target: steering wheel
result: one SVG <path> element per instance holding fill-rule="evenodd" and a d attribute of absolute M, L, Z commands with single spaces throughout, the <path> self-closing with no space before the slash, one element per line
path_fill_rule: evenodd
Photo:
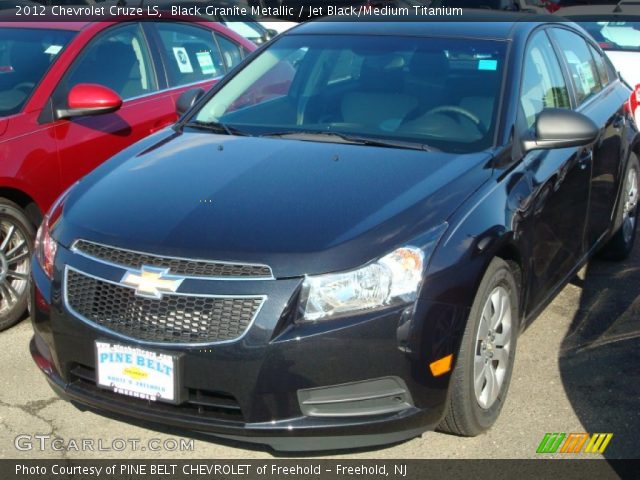
<path fill-rule="evenodd" d="M 12 88 L 15 90 L 19 90 L 28 93 L 35 87 L 35 82 L 24 81 L 17 84 Z"/>
<path fill-rule="evenodd" d="M 484 133 L 485 132 L 485 128 L 480 119 L 473 113 L 466 109 L 459 106 L 453 105 L 444 105 L 432 109 L 428 111 L 425 115 L 429 115 L 439 113 L 453 113 L 458 114 L 465 117 L 474 123 L 479 130 Z"/>

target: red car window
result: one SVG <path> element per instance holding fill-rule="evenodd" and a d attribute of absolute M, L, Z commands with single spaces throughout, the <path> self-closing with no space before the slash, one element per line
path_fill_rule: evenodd
<path fill-rule="evenodd" d="M 156 23 L 156 28 L 158 32 L 167 70 L 170 86 L 175 87 L 209 80 L 226 74 L 226 69 L 220 51 L 214 40 L 213 32 L 199 27 L 177 23 Z"/>
<path fill-rule="evenodd" d="M 135 23 L 111 29 L 94 39 L 84 51 L 66 76 L 66 88 L 70 88 L 80 83 L 92 83 L 104 85 L 115 91 L 124 100 L 157 91 L 157 86 L 147 46 L 139 24 Z"/>

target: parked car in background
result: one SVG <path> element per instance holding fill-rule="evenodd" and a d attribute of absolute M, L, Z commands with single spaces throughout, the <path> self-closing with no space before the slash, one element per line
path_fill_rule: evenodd
<path fill-rule="evenodd" d="M 0 330 L 9 327 L 21 318 L 27 305 L 27 282 L 35 231 L 44 213 L 60 193 L 105 160 L 134 142 L 176 121 L 176 99 L 186 89 L 198 86 L 207 89 L 256 47 L 220 24 L 204 22 L 133 22 L 0 23 Z"/>
<path fill-rule="evenodd" d="M 282 33 L 288 30 L 293 27 L 298 23 L 295 22 L 273 18 L 265 18 L 260 20 L 259 19 L 260 24 L 267 29 L 278 34 Z"/>
<path fill-rule="evenodd" d="M 555 13 L 581 25 L 599 44 L 605 51 L 616 69 L 622 77 L 634 90 L 629 99 L 629 107 L 634 116 L 637 125 L 640 125 L 640 110 L 637 106 L 640 95 L 640 2 L 622 1 L 615 5 L 582 5 L 560 9 Z"/>
<path fill-rule="evenodd" d="M 637 125 L 640 129 L 640 83 L 634 87 L 635 88 L 629 99 L 629 109 L 634 116 Z"/>
<path fill-rule="evenodd" d="M 436 427 L 460 435 L 476 436 L 493 426 L 506 399 L 519 335 L 596 251 L 621 260 L 631 252 L 636 232 L 640 143 L 625 106 L 630 93 L 599 46 L 580 27 L 558 21 L 529 22 L 530 14 L 473 13 L 457 22 L 382 21 L 308 22 L 284 33 L 216 85 L 177 124 L 128 147 L 58 198 L 39 228 L 33 273 L 33 358 L 57 393 L 85 407 L 287 450 L 348 448 L 397 442 Z"/>
<path fill-rule="evenodd" d="M 208 0 L 154 0 L 150 1 L 146 0 L 128 0 L 128 4 L 137 5 L 145 4 L 157 6 L 162 10 L 170 11 L 173 6 L 188 9 L 192 7 L 198 7 L 200 12 L 203 17 L 209 20 L 221 23 L 246 39 L 258 45 L 266 42 L 277 35 L 278 32 L 265 26 L 250 14 L 250 8 L 246 2 L 233 0 L 219 0 L 215 2 Z M 225 15 L 218 13 L 222 10 L 217 10 L 215 14 L 207 15 L 206 10 L 207 6 L 230 9 L 237 6 L 242 8 L 248 9 L 246 15 Z"/>
<path fill-rule="evenodd" d="M 623 2 L 613 5 L 605 5 L 579 6 L 563 8 L 557 11 L 556 15 L 562 16 L 581 25 L 595 39 L 611 60 L 617 70 L 628 84 L 633 87 L 640 83 L 640 2 Z"/>

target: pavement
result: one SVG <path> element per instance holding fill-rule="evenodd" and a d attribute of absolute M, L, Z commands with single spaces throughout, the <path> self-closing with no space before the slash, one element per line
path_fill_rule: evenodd
<path fill-rule="evenodd" d="M 380 448 L 304 454 L 296 457 L 359 459 L 476 458 L 540 458 L 535 452 L 545 432 L 613 432 L 613 437 L 604 454 L 606 458 L 640 458 L 640 448 L 637 441 L 640 426 L 640 241 L 628 261 L 616 263 L 593 259 L 520 337 L 510 390 L 500 418 L 489 432 L 474 438 L 463 438 L 436 432 L 427 432 L 420 437 L 402 443 Z M 289 457 L 264 448 L 166 429 L 148 424 L 134 425 L 91 412 L 82 412 L 56 397 L 30 358 L 28 344 L 32 334 L 30 321 L 23 322 L 0 335 L 1 386 L 0 391 L 0 458 L 168 458 L 272 459 Z M 19 450 L 14 445 L 18 435 L 31 435 L 32 450 Z M 94 451 L 79 451 L 73 446 L 81 444 L 82 439 L 94 439 Z M 67 449 L 52 449 L 50 441 L 54 437 L 62 440 Z M 36 435 L 42 435 L 47 447 L 42 451 Z M 601 456 L 583 453 L 572 457 L 596 458 Z M 180 440 L 185 438 L 187 451 L 180 448 Z M 26 449 L 30 444 L 22 442 L 21 447 Z M 164 448 L 160 453 L 151 447 Z"/>

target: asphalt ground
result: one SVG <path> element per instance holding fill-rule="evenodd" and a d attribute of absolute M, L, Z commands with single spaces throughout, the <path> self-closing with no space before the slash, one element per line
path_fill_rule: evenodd
<path fill-rule="evenodd" d="M 514 372 L 508 397 L 500 417 L 490 432 L 474 438 L 465 438 L 429 431 L 420 437 L 399 444 L 371 449 L 312 453 L 297 456 L 364 459 L 469 458 L 540 458 L 536 450 L 546 432 L 612 432 L 613 437 L 604 453 L 605 458 L 640 458 L 640 267 L 640 241 L 628 261 L 618 263 L 594 260 L 568 285 L 534 323 L 524 332 L 519 341 Z M 218 458 L 233 459 L 289 457 L 269 449 L 165 429 L 149 424 L 135 425 L 91 412 L 82 412 L 55 395 L 31 359 L 27 346 L 33 332 L 28 320 L 0 334 L 0 458 Z M 85 439 L 94 439 L 95 451 L 53 450 L 49 439 L 60 437 L 67 446 Z M 16 449 L 15 440 L 18 435 L 44 435 L 47 449 L 40 450 L 40 441 L 31 437 L 32 450 Z M 193 440 L 190 451 L 181 451 L 176 445 L 183 436 Z M 571 457 L 596 458 L 600 455 L 582 453 Z M 164 449 L 156 452 L 150 446 Z M 123 439 L 127 446 L 121 451 Z"/>

